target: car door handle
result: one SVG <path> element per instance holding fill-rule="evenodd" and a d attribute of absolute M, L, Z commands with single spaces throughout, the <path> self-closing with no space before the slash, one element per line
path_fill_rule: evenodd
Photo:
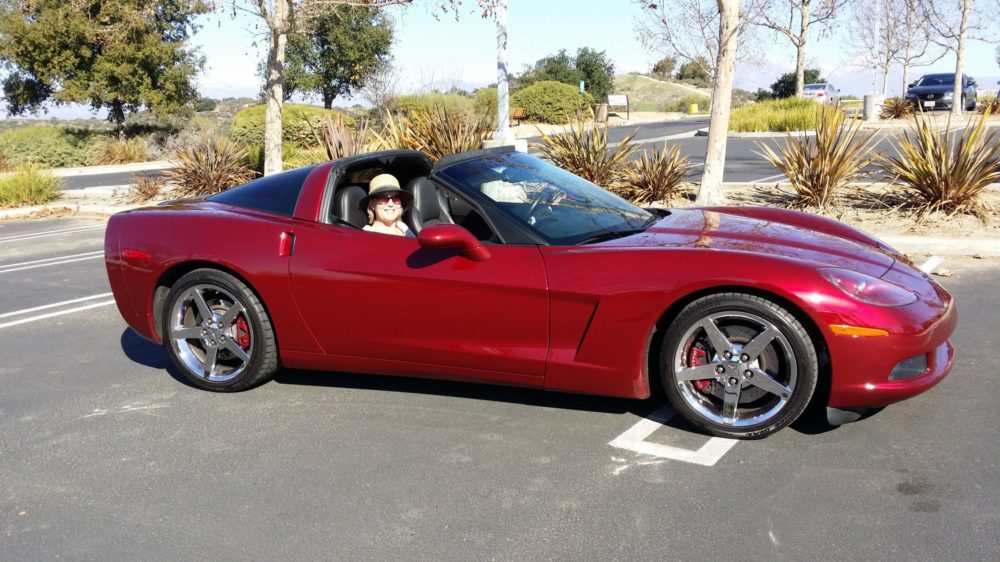
<path fill-rule="evenodd" d="M 292 232 L 281 232 L 279 239 L 279 249 L 278 247 L 279 256 L 286 257 L 291 256 L 293 252 L 295 236 Z"/>

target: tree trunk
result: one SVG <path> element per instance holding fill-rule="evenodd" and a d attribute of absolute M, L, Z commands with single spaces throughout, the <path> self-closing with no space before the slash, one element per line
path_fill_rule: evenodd
<path fill-rule="evenodd" d="M 726 200 L 722 185 L 725 160 L 732 91 L 732 86 L 736 55 L 740 0 L 717 0 L 720 13 L 719 47 L 717 56 L 715 77 L 713 86 L 709 132 L 704 169 L 696 203 L 703 205 L 721 204 Z"/>
<path fill-rule="evenodd" d="M 905 96 L 909 88 L 909 78 L 910 56 L 911 48 L 908 41 L 905 49 L 905 53 L 902 65 L 902 96 L 905 100 Z"/>
<path fill-rule="evenodd" d="M 281 111 L 283 100 L 283 76 L 285 53 L 291 8 L 291 0 L 276 0 L 270 23 L 270 35 L 266 74 L 265 93 L 266 101 L 264 147 L 264 176 L 282 172 L 282 118 Z"/>
<path fill-rule="evenodd" d="M 955 116 L 960 116 L 964 110 L 964 105 L 962 102 L 962 92 L 964 91 L 963 76 L 963 62 L 965 45 L 967 38 L 968 17 L 971 9 L 972 0 L 964 0 L 962 4 L 962 9 L 961 24 L 956 52 L 956 66 L 953 90 L 952 109 L 951 113 Z"/>
<path fill-rule="evenodd" d="M 888 75 L 890 68 L 890 64 L 888 61 L 883 67 L 882 93 L 884 99 L 887 95 L 887 85 Z"/>
<path fill-rule="evenodd" d="M 125 120 L 124 104 L 121 100 L 115 98 L 110 105 L 108 119 L 115 124 L 115 133 L 118 140 L 124 140 L 125 136 L 124 122 Z"/>
<path fill-rule="evenodd" d="M 796 77 L 796 89 L 795 93 L 796 97 L 802 96 L 804 92 L 805 49 L 808 40 L 809 12 L 809 0 L 803 0 L 800 6 L 800 22 L 801 26 L 797 46 Z"/>
<path fill-rule="evenodd" d="M 323 99 L 324 107 L 327 111 L 332 109 L 332 102 L 336 96 L 331 93 L 323 92 Z"/>

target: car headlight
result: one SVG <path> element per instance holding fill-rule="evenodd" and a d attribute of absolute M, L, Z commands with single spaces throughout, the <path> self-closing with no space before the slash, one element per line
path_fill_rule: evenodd
<path fill-rule="evenodd" d="M 951 91 L 944 93 L 944 99 L 953 99 L 953 92 Z"/>
<path fill-rule="evenodd" d="M 819 270 L 822 276 L 829 282 L 851 298 L 866 304 L 883 307 L 896 307 L 911 304 L 917 300 L 916 294 L 895 284 L 857 272 L 836 268 L 824 268 Z"/>

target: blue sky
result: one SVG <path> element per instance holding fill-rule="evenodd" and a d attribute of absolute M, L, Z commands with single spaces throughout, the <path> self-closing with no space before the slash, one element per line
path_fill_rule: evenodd
<path fill-rule="evenodd" d="M 518 72 L 536 60 L 564 48 L 573 53 L 583 45 L 607 52 L 619 73 L 648 70 L 661 54 L 645 50 L 633 29 L 640 10 L 628 0 L 582 2 L 578 0 L 508 0 L 508 58 L 511 71 Z M 475 0 L 465 0 L 469 10 L 456 21 L 452 14 L 434 18 L 435 0 L 415 0 L 410 6 L 388 8 L 395 21 L 394 57 L 402 75 L 402 90 L 413 91 L 457 86 L 469 89 L 496 81 L 495 23 L 472 12 Z M 265 53 L 266 37 L 262 32 L 262 21 L 250 14 L 239 14 L 234 18 L 231 14 L 212 14 L 201 18 L 201 29 L 193 39 L 208 61 L 197 86 L 203 95 L 212 97 L 255 96 L 260 87 L 255 68 Z M 875 88 L 875 72 L 850 66 L 850 39 L 844 30 L 830 37 L 812 36 L 807 55 L 810 65 L 820 67 L 825 77 L 847 94 L 861 95 Z M 769 86 L 780 74 L 794 69 L 795 53 L 788 39 L 762 33 L 767 57 L 737 66 L 736 86 L 750 90 Z M 966 73 L 978 77 L 982 90 L 994 90 L 999 73 L 992 46 L 973 41 L 966 54 Z M 949 54 L 932 66 L 911 70 L 913 79 L 925 72 L 948 72 L 954 70 L 954 55 Z M 901 71 L 895 70 L 890 79 L 890 95 L 899 93 Z M 50 113 L 59 116 L 81 116 L 81 110 L 66 108 Z M 339 100 L 334 103 L 347 104 L 354 100 Z"/>

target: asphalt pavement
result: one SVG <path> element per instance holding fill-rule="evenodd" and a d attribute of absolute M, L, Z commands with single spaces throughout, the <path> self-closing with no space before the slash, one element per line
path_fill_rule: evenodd
<path fill-rule="evenodd" d="M 163 351 L 128 331 L 110 299 L 101 258 L 103 221 L 73 218 L 0 222 L 0 488 L 0 558 L 7 560 L 482 560 L 684 560 L 714 558 L 817 560 L 996 560 L 1000 555 L 1000 451 L 993 433 L 1000 387 L 992 383 L 1000 296 L 982 288 L 1000 286 L 999 260 L 948 259 L 943 265 L 954 275 L 937 279 L 955 295 L 961 323 L 953 339 L 959 354 L 953 373 L 932 391 L 834 431 L 807 419 L 762 441 L 733 443 L 699 435 L 662 410 L 660 402 L 618 400 L 468 384 L 335 373 L 285 372 L 261 388 L 238 394 L 213 394 L 184 385 Z M 665 451 L 662 457 L 608 445 L 641 425 L 652 432 L 643 440 Z M 348 325 L 358 319 L 330 319 Z"/>

